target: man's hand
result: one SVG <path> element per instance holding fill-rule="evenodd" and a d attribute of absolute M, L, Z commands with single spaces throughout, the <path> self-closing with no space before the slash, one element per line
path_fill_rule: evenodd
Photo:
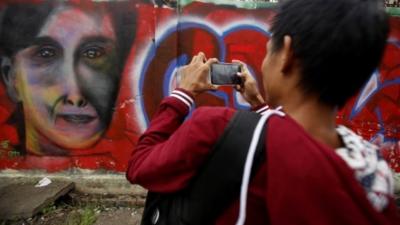
<path fill-rule="evenodd" d="M 214 63 L 218 62 L 218 60 L 214 58 L 206 60 L 205 54 L 201 52 L 194 56 L 191 62 L 187 65 L 180 68 L 178 72 L 181 77 L 178 87 L 184 89 L 189 92 L 195 96 L 205 91 L 212 90 L 216 90 L 217 86 L 211 84 L 209 77 L 210 65 Z"/>
<path fill-rule="evenodd" d="M 242 80 L 242 84 L 241 85 L 237 85 L 236 84 L 235 89 L 241 93 L 243 97 L 252 107 L 256 107 L 266 103 L 265 102 L 262 96 L 259 91 L 256 80 L 251 76 L 249 71 L 244 63 L 238 60 L 233 60 L 232 62 L 240 64 L 242 69 L 242 72 L 237 75 L 240 76 Z"/>

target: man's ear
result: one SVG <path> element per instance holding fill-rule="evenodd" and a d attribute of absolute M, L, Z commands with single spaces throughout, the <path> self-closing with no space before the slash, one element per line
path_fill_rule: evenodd
<path fill-rule="evenodd" d="M 295 63 L 292 46 L 292 39 L 290 36 L 286 35 L 285 34 L 283 42 L 283 46 L 281 50 L 282 54 L 281 53 L 282 66 L 281 71 L 283 74 L 287 74 L 290 70 L 292 70 Z"/>
<path fill-rule="evenodd" d="M 15 87 L 15 75 L 10 58 L 8 57 L 3 56 L 2 58 L 1 56 L 1 69 L 0 73 L 6 88 L 6 90 L 10 98 L 15 102 L 19 102 L 19 95 Z"/>

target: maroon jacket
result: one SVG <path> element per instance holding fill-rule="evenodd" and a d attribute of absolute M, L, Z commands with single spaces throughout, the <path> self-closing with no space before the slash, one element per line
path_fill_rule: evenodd
<path fill-rule="evenodd" d="M 301 126 L 288 116 L 283 117 L 273 116 L 267 121 L 266 144 L 266 161 L 250 183 L 248 195 L 246 225 L 269 224 L 289 225 L 296 224 L 315 224 L 319 225 L 328 224 L 352 225 L 373 224 L 399 224 L 396 208 L 392 198 L 388 207 L 382 212 L 376 211 L 367 199 L 364 189 L 354 177 L 354 173 L 340 157 L 335 153 L 333 149 L 317 141 L 307 134 Z M 174 97 L 166 97 L 163 101 L 145 133 L 141 137 L 135 150 L 132 154 L 126 176 L 131 183 L 138 184 L 154 192 L 174 192 L 184 188 L 204 161 L 231 118 L 236 113 L 234 109 L 222 107 L 202 107 L 194 111 L 192 117 L 184 122 L 189 111 L 188 102 Z M 238 216 L 239 201 L 237 199 L 218 219 L 215 224 L 222 225 L 235 224 Z"/>

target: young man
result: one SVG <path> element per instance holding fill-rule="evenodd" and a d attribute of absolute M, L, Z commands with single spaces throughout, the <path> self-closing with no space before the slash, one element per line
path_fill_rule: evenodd
<path fill-rule="evenodd" d="M 336 111 L 367 81 L 382 57 L 388 32 L 388 19 L 380 0 L 294 0 L 284 2 L 279 8 L 271 29 L 273 35 L 267 46 L 267 53 L 262 66 L 264 88 L 266 92 L 265 101 L 272 109 L 281 106 L 285 116 L 272 116 L 265 125 L 267 131 L 265 136 L 266 160 L 250 182 L 248 194 L 246 224 L 398 224 L 398 217 L 393 200 L 393 182 L 388 164 L 382 160 L 376 148 L 346 128 L 335 124 Z M 179 88 L 162 102 L 148 129 L 140 139 L 129 163 L 127 178 L 133 183 L 139 184 L 151 191 L 166 193 L 182 190 L 199 169 L 235 112 L 232 108 L 206 107 L 195 110 L 191 118 L 184 122 L 195 97 L 205 91 L 215 89 L 208 81 L 209 66 L 217 59 L 206 60 L 204 54 L 200 53 L 181 71 L 183 77 Z M 248 102 L 262 115 L 267 109 L 255 83 L 246 69 L 242 74 L 244 84 L 237 88 Z M 239 199 L 220 214 L 214 224 L 235 224 L 238 217 Z"/>

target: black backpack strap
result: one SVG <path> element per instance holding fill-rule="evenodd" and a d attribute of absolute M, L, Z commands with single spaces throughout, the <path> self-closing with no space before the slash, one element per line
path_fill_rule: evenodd
<path fill-rule="evenodd" d="M 207 160 L 199 170 L 198 174 L 194 177 L 188 187 L 183 190 L 176 193 L 164 194 L 149 192 L 147 198 L 141 225 L 155 224 L 160 225 L 205 225 L 212 224 L 223 211 L 239 197 L 245 161 L 250 145 L 255 128 L 261 116 L 255 113 L 246 111 L 237 111 L 226 127 L 224 133 L 217 142 Z M 253 177 L 265 160 L 264 142 L 265 129 L 263 129 L 256 151 L 252 168 L 252 175 Z"/>
<path fill-rule="evenodd" d="M 240 190 L 245 162 L 255 128 L 261 117 L 260 115 L 252 112 L 244 111 L 237 111 L 225 130 L 222 136 L 214 147 L 209 159 L 204 165 L 197 176 L 193 179 L 193 183 L 190 184 L 186 199 L 183 206 L 183 224 L 211 224 L 233 201 L 239 197 Z M 264 142 L 265 132 L 263 129 L 256 151 L 252 168 L 252 177 L 265 160 Z"/>

